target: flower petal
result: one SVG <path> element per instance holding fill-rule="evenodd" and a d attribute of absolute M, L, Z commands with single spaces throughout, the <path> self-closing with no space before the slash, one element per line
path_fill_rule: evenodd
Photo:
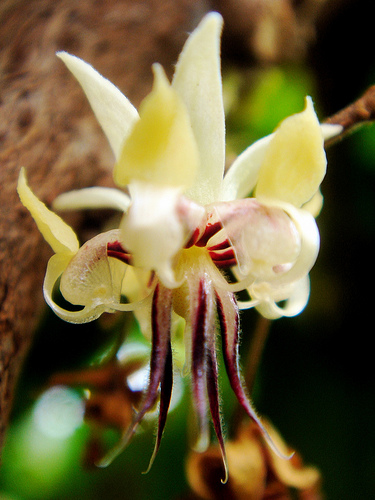
<path fill-rule="evenodd" d="M 47 303 L 57 316 L 65 321 L 78 324 L 83 323 L 90 322 L 98 318 L 106 309 L 104 305 L 88 306 L 78 311 L 70 311 L 63 308 L 56 303 L 53 298 L 53 294 L 56 283 L 68 265 L 71 257 L 68 257 L 63 254 L 55 254 L 49 261 L 47 267 L 43 288 L 44 297 Z"/>
<path fill-rule="evenodd" d="M 113 209 L 126 212 L 130 204 L 130 197 L 125 193 L 119 190 L 113 188 L 99 187 L 91 187 L 82 189 L 70 191 L 59 195 L 53 202 L 53 208 L 57 210 L 97 209 L 98 208 Z"/>
<path fill-rule="evenodd" d="M 120 157 L 115 167 L 114 174 L 115 181 L 121 188 L 135 180 L 162 186 L 187 187 L 191 185 L 195 177 L 199 159 L 196 145 L 186 108 L 178 94 L 170 85 L 160 65 L 154 65 L 154 85 L 152 91 L 143 101 L 140 108 L 140 119 L 135 125 L 123 146 Z"/>
<path fill-rule="evenodd" d="M 105 233 L 100 234 L 86 242 L 72 259 L 61 277 L 60 289 L 65 299 L 72 304 L 92 307 L 100 304 L 107 305 L 120 302 L 122 283 L 126 268 L 125 264 L 116 259 L 108 258 L 107 247 L 109 242 L 119 241 L 120 237 L 120 230 L 112 230 Z"/>
<path fill-rule="evenodd" d="M 218 370 L 216 338 L 216 329 L 214 330 L 208 331 L 206 352 L 207 356 L 207 368 L 206 373 L 207 387 L 207 391 L 211 415 L 222 458 L 224 470 L 224 477 L 221 482 L 224 484 L 228 481 L 228 467 L 223 432 L 221 423 L 220 400 L 219 393 Z M 214 301 L 211 296 L 211 301 Z"/>
<path fill-rule="evenodd" d="M 225 160 L 225 123 L 220 66 L 220 37 L 222 26 L 222 17 L 217 13 L 210 13 L 204 17 L 200 24 L 189 37 L 178 59 L 172 85 L 183 100 L 188 110 L 200 157 L 200 167 L 193 186 L 186 190 L 186 195 L 191 199 L 203 205 L 210 203 L 220 198 Z"/>
<path fill-rule="evenodd" d="M 197 451 L 204 451 L 209 446 L 209 433 L 207 413 L 207 389 L 206 385 L 207 369 L 207 361 L 206 342 L 207 336 L 212 334 L 209 330 L 214 328 L 214 323 L 210 283 L 209 279 L 201 278 L 198 283 L 189 283 L 190 287 L 190 299 L 191 303 L 190 307 L 191 341 L 191 367 L 192 389 L 197 420 L 198 434 L 198 439 L 194 446 Z"/>
<path fill-rule="evenodd" d="M 310 290 L 310 284 L 309 277 L 305 275 L 305 277 L 296 282 L 292 283 L 289 287 L 281 287 L 275 288 L 272 292 L 270 291 L 263 297 L 259 294 L 251 294 L 257 298 L 246 302 L 238 302 L 239 308 L 244 309 L 252 307 L 255 307 L 262 316 L 269 319 L 277 319 L 283 317 L 290 317 L 298 315 L 306 306 L 309 298 Z M 281 307 L 276 303 L 283 300 L 287 301 L 283 307 Z"/>
<path fill-rule="evenodd" d="M 176 280 L 173 267 L 176 254 L 180 251 L 191 234 L 192 230 L 196 227 L 204 215 L 204 209 L 192 202 L 182 197 L 178 188 L 154 186 L 153 184 L 137 183 L 133 182 L 130 187 L 131 196 L 133 201 L 128 211 L 124 216 L 121 225 L 123 243 L 133 256 L 133 264 L 137 267 L 156 271 L 163 284 L 173 289 L 179 284 Z"/>
<path fill-rule="evenodd" d="M 285 201 L 299 207 L 311 199 L 319 188 L 326 171 L 326 158 L 324 150 L 324 143 L 321 129 L 310 98 L 306 98 L 306 109 L 300 113 L 287 118 L 278 127 L 269 146 L 260 170 L 255 194 L 257 198 L 278 200 Z"/>
<path fill-rule="evenodd" d="M 157 400 L 159 387 L 162 381 L 166 384 L 171 383 L 168 379 L 168 374 L 170 370 L 170 361 L 169 357 L 170 351 L 171 320 L 172 302 L 172 292 L 159 283 L 156 287 L 153 295 L 152 304 L 152 349 L 150 363 L 150 379 L 139 411 L 135 416 L 131 425 L 127 430 L 119 442 L 98 465 L 104 467 L 110 464 L 118 454 L 122 452 L 130 440 L 139 424 L 145 415 L 153 406 Z M 164 406 L 159 423 L 161 436 L 164 427 L 166 415 Z M 165 391 L 163 404 L 168 407 L 170 399 L 167 403 L 169 388 L 164 386 Z"/>
<path fill-rule="evenodd" d="M 275 134 L 271 134 L 262 138 L 255 142 L 241 153 L 234 161 L 228 170 L 224 177 L 223 184 L 223 188 L 222 201 L 229 201 L 246 197 L 253 191 L 257 182 L 260 168 L 262 164 L 270 144 Z M 339 125 L 321 124 L 320 127 L 324 140 L 327 140 L 338 135 L 342 132 L 343 127 Z"/>
<path fill-rule="evenodd" d="M 236 396 L 239 403 L 248 415 L 257 425 L 270 448 L 279 456 L 289 459 L 291 455 L 287 456 L 278 448 L 257 415 L 247 395 L 241 378 L 239 362 L 239 314 L 238 309 L 234 295 L 230 292 L 216 289 L 217 310 L 220 324 L 222 338 L 224 362 L 231 387 Z"/>
<path fill-rule="evenodd" d="M 230 202 L 213 204 L 212 208 L 216 213 L 223 227 L 222 231 L 215 234 L 207 243 L 208 251 L 223 240 L 229 240 L 235 253 L 240 272 L 243 278 L 251 273 L 257 280 L 275 276 L 275 268 L 287 264 L 293 263 L 299 254 L 300 248 L 300 239 L 294 223 L 282 208 L 268 206 L 260 203 L 254 197 Z"/>
<path fill-rule="evenodd" d="M 46 205 L 37 198 L 28 185 L 27 182 L 24 167 L 20 172 L 17 189 L 20 199 L 23 204 L 30 212 L 43 236 L 52 248 L 55 253 L 69 254 L 71 256 L 79 250 L 79 243 L 76 235 L 72 229 L 56 214 L 47 208 Z"/>
<path fill-rule="evenodd" d="M 82 87 L 97 118 L 111 146 L 116 158 L 120 155 L 122 145 L 134 124 L 138 119 L 138 115 L 137 111 L 127 98 L 123 95 L 117 87 L 98 73 L 92 66 L 80 59 L 65 52 L 58 52 L 57 55 L 66 65 L 76 78 Z"/>

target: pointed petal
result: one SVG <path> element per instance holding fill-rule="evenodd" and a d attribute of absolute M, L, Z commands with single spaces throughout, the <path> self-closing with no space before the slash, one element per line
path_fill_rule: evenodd
<path fill-rule="evenodd" d="M 306 106 L 305 110 L 284 120 L 277 129 L 270 144 L 260 170 L 255 195 L 258 198 L 286 201 L 298 207 L 310 200 L 318 190 L 326 171 L 326 158 L 324 150 L 324 143 L 321 129 L 310 98 L 306 98 Z"/>
<path fill-rule="evenodd" d="M 162 437 L 166 422 L 172 394 L 173 380 L 172 350 L 170 342 L 169 341 L 167 356 L 165 363 L 165 370 L 162 377 L 160 387 L 160 400 L 159 413 L 158 426 L 155 447 L 147 469 L 145 472 L 146 474 L 151 468 L 157 453 L 160 447 Z"/>
<path fill-rule="evenodd" d="M 116 86 L 99 74 L 92 66 L 80 59 L 65 52 L 58 52 L 57 55 L 66 65 L 76 78 L 83 89 L 96 116 L 111 146 L 116 158 L 120 155 L 122 145 L 134 124 L 138 119 L 138 114 L 135 108 Z"/>
<path fill-rule="evenodd" d="M 235 394 L 239 403 L 243 408 L 249 417 L 256 423 L 270 447 L 280 456 L 287 458 L 280 450 L 278 450 L 256 413 L 244 388 L 240 372 L 238 347 L 239 349 L 239 316 L 238 307 L 234 295 L 229 292 L 216 290 L 217 304 L 217 308 L 220 324 L 222 337 L 224 361 L 229 381 L 233 391 Z"/>
<path fill-rule="evenodd" d="M 54 289 L 57 282 L 61 275 L 69 264 L 70 258 L 63 254 L 55 254 L 49 261 L 47 267 L 43 288 L 44 297 L 47 303 L 57 316 L 65 321 L 78 324 L 90 322 L 96 319 L 106 310 L 105 306 L 101 305 L 90 307 L 85 307 L 81 310 L 77 311 L 70 311 L 63 308 L 56 303 L 53 298 Z"/>
<path fill-rule="evenodd" d="M 177 63 L 172 85 L 177 91 L 183 100 L 188 110 L 200 157 L 200 168 L 193 186 L 186 191 L 187 197 L 203 205 L 210 203 L 220 198 L 225 159 L 225 123 L 220 66 L 220 37 L 222 26 L 222 17 L 217 13 L 210 13 L 204 17 L 202 21 L 196 29 L 189 37 L 181 53 Z"/>
<path fill-rule="evenodd" d="M 23 204 L 30 212 L 43 236 L 55 253 L 65 253 L 71 256 L 79 250 L 79 243 L 76 235 L 72 229 L 56 214 L 49 210 L 44 203 L 39 200 L 28 186 L 24 167 L 20 172 L 17 189 L 20 199 Z"/>
<path fill-rule="evenodd" d="M 187 187 L 191 185 L 195 177 L 199 159 L 197 148 L 186 108 L 176 91 L 171 87 L 163 70 L 160 65 L 154 65 L 154 85 L 152 91 L 142 102 L 140 108 L 140 120 L 137 122 L 123 146 L 120 157 L 115 167 L 114 176 L 115 182 L 122 187 L 134 181 L 140 181 L 156 185 Z"/>
<path fill-rule="evenodd" d="M 126 212 L 130 204 L 130 197 L 125 193 L 117 189 L 102 187 L 89 187 L 64 193 L 58 196 L 53 203 L 53 209 L 59 210 L 97 209 L 98 208 L 113 209 Z"/>
<path fill-rule="evenodd" d="M 150 363 L 150 376 L 148 385 L 139 411 L 135 416 L 131 425 L 119 442 L 99 463 L 98 466 L 105 467 L 111 463 L 125 448 L 134 434 L 137 427 L 145 415 L 153 406 L 157 400 L 159 385 L 164 381 L 164 397 L 161 421 L 161 427 L 160 432 L 162 433 L 164 424 L 163 420 L 166 418 L 165 411 L 165 406 L 170 405 L 167 403 L 169 390 L 167 387 L 170 382 L 169 376 L 170 366 L 170 360 L 169 358 L 170 352 L 171 318 L 172 304 L 172 292 L 158 282 L 154 291 L 152 302 L 152 349 Z"/>
<path fill-rule="evenodd" d="M 262 138 L 255 142 L 241 153 L 234 161 L 228 170 L 224 177 L 223 184 L 223 188 L 222 201 L 229 201 L 242 198 L 249 196 L 255 187 L 258 179 L 260 169 L 274 134 L 271 134 Z M 342 133 L 342 127 L 338 125 L 322 124 L 320 126 L 324 141 Z"/>
<path fill-rule="evenodd" d="M 211 415 L 223 462 L 224 470 L 224 477 L 221 482 L 224 484 L 228 481 L 228 467 L 225 449 L 225 445 L 224 440 L 221 422 L 220 403 L 218 384 L 218 368 L 216 352 L 216 330 L 213 330 L 208 340 L 207 359 L 207 391 Z"/>
<path fill-rule="evenodd" d="M 191 313 L 191 372 L 193 397 L 197 420 L 198 434 L 198 439 L 194 447 L 198 451 L 203 451 L 209 446 L 209 432 L 207 414 L 207 396 L 206 379 L 207 367 L 206 344 L 206 338 L 210 329 L 214 323 L 212 318 L 211 305 L 209 299 L 209 281 L 204 279 L 200 279 L 197 289 L 191 289 L 190 297 L 191 303 L 190 307 Z"/>

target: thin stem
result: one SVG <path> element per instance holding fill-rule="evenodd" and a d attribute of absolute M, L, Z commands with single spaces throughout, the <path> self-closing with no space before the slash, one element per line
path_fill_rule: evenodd
<path fill-rule="evenodd" d="M 371 85 L 364 93 L 361 97 L 354 102 L 335 114 L 325 120 L 324 123 L 341 125 L 343 129 L 342 133 L 325 142 L 325 147 L 330 146 L 340 140 L 360 126 L 371 122 L 375 120 L 375 85 Z"/>
<path fill-rule="evenodd" d="M 270 330 L 271 320 L 259 315 L 257 319 L 257 323 L 248 353 L 245 368 L 245 382 L 250 394 L 253 392 L 256 376 L 261 360 L 267 338 Z"/>
<path fill-rule="evenodd" d="M 245 366 L 244 379 L 245 385 L 250 395 L 252 394 L 254 388 L 256 377 L 259 367 L 267 338 L 270 330 L 271 322 L 272 321 L 260 315 L 258 315 L 255 329 L 249 348 Z M 232 426 L 232 431 L 235 432 L 246 413 L 241 405 L 239 404 L 233 413 Z"/>

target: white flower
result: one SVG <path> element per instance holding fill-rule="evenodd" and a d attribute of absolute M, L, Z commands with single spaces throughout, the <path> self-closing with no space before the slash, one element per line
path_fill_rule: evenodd
<path fill-rule="evenodd" d="M 69 322 L 88 322 L 104 312 L 139 309 L 145 329 L 152 332 L 152 345 L 150 379 L 142 407 L 112 457 L 124 446 L 147 411 L 151 409 L 160 390 L 159 425 L 155 453 L 159 446 L 168 410 L 172 386 L 172 361 L 171 338 L 172 312 L 185 320 L 186 365 L 191 371 L 193 393 L 200 432 L 198 446 L 203 449 L 208 443 L 207 413 L 209 409 L 226 465 L 220 417 L 216 345 L 216 327 L 218 318 L 223 340 L 223 354 L 230 383 L 241 405 L 266 434 L 247 397 L 241 381 L 238 362 L 239 308 L 255 307 L 267 318 L 298 314 L 306 305 L 309 293 L 308 274 L 316 259 L 319 246 L 319 233 L 311 210 L 312 200 L 320 200 L 319 188 L 326 171 L 324 139 L 339 133 L 342 127 L 319 125 L 311 99 L 307 97 L 305 110 L 284 120 L 273 134 L 258 141 L 243 152 L 224 175 L 225 151 L 225 130 L 219 50 L 222 19 L 218 13 L 209 13 L 189 37 L 179 58 L 171 85 L 159 65 L 154 65 L 154 87 L 141 105 L 139 114 L 122 93 L 86 63 L 66 53 L 58 54 L 80 83 L 113 150 L 116 161 L 113 180 L 128 192 L 105 188 L 89 188 L 60 195 L 54 203 L 56 209 L 111 207 L 124 212 L 120 228 L 97 236 L 78 249 L 77 240 L 72 230 L 33 195 L 22 172 L 18 189 L 22 201 L 32 214 L 44 236 L 56 253 L 49 262 L 44 287 L 46 300 L 56 313 Z M 52 291 L 61 276 L 60 291 L 70 303 L 82 306 L 82 310 L 73 312 L 63 309 L 53 300 Z M 142 274 L 136 295 L 124 275 L 129 266 Z M 246 289 L 250 300 L 238 302 L 235 293 Z M 238 281 L 227 282 L 225 270 L 230 268 Z M 127 297 L 130 302 L 121 302 L 121 296 Z"/>

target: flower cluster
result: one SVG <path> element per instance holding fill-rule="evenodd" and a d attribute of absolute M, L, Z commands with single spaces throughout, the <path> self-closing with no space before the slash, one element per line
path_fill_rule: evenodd
<path fill-rule="evenodd" d="M 220 67 L 220 39 L 222 20 L 218 13 L 209 13 L 189 37 L 178 60 L 171 84 L 161 66 L 154 64 L 154 84 L 151 92 L 143 101 L 138 112 L 120 91 L 85 62 L 67 53 L 57 53 L 81 85 L 115 154 L 114 180 L 119 189 L 94 187 L 62 194 L 55 201 L 54 208 L 58 210 L 101 207 L 117 209 L 123 213 L 120 227 L 98 235 L 80 246 L 73 230 L 32 193 L 22 169 L 17 190 L 23 204 L 27 207 L 43 235 L 55 253 L 49 261 L 44 282 L 44 298 L 57 315 L 69 322 L 80 323 L 94 320 L 104 312 L 135 311 L 145 334 L 152 340 L 149 382 L 141 404 L 113 457 L 131 437 L 139 423 L 159 398 L 159 417 L 155 454 L 158 449 L 166 420 L 172 391 L 173 360 L 171 343 L 175 332 L 176 319 L 184 322 L 185 371 L 191 373 L 192 389 L 199 431 L 198 449 L 206 448 L 209 441 L 208 416 L 210 412 L 225 466 L 226 460 L 220 414 L 217 357 L 217 331 L 221 332 L 222 348 L 228 378 L 238 401 L 267 437 L 267 432 L 252 407 L 241 379 L 238 356 L 240 309 L 254 307 L 266 318 L 296 315 L 306 306 L 309 293 L 309 272 L 316 259 L 319 245 L 319 234 L 314 216 L 319 212 L 322 198 L 319 189 L 326 170 L 324 139 L 339 133 L 342 127 L 320 125 L 309 97 L 303 111 L 284 120 L 274 133 L 258 141 L 244 151 L 225 173 L 225 128 Z M 67 302 L 82 308 L 63 309 L 54 299 L 53 291 L 57 284 Z M 248 300 L 236 300 L 239 291 L 247 292 Z"/>

